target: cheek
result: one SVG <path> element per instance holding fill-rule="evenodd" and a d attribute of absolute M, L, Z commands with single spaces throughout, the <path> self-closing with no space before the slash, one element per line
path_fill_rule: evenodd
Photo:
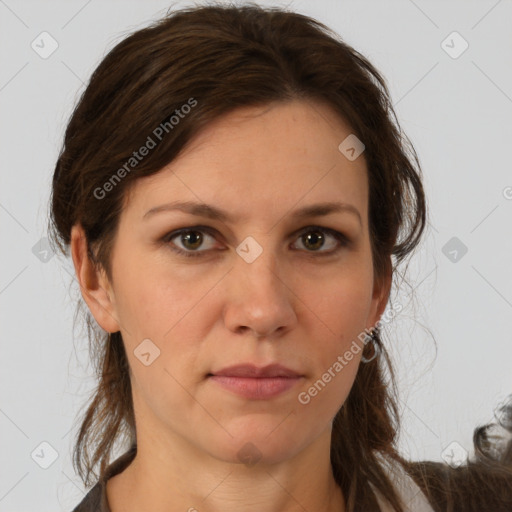
<path fill-rule="evenodd" d="M 182 331 L 193 326 L 198 325 L 195 319 L 199 311 L 205 314 L 201 299 L 212 286 L 211 279 L 198 278 L 193 275 L 176 272 L 171 272 L 158 261 L 143 265 L 136 265 L 136 257 L 125 262 L 119 262 L 118 271 L 118 280 L 119 284 L 116 288 L 116 308 L 119 318 L 129 335 L 134 341 L 141 337 L 149 337 L 153 336 L 163 342 L 176 331 Z"/>
<path fill-rule="evenodd" d="M 358 369 L 362 353 L 363 342 L 362 334 L 366 325 L 367 317 L 371 303 L 371 275 L 361 270 L 357 272 L 338 273 L 336 279 L 324 281 L 325 287 L 309 287 L 302 320 L 306 323 L 307 337 L 310 346 L 304 347 L 313 363 L 313 373 L 301 390 L 298 401 L 308 411 L 315 411 L 313 415 L 319 420 L 328 421 L 332 419 L 345 401 L 353 385 Z"/>
<path fill-rule="evenodd" d="M 208 332 L 220 312 L 212 302 L 212 297 L 208 293 L 218 279 L 181 276 L 176 273 L 164 277 L 159 273 L 147 269 L 142 272 L 127 273 L 116 292 L 120 299 L 118 305 L 119 314 L 123 327 L 123 337 L 135 384 L 147 404 L 162 400 L 164 410 L 171 406 L 180 409 L 186 415 L 186 403 L 191 407 L 190 396 L 183 389 L 193 389 L 202 375 L 202 370 L 205 364 L 201 359 L 203 353 L 202 343 L 208 336 Z M 154 362 L 146 367 L 137 355 L 149 353 L 151 361 L 156 354 Z M 148 346 L 148 350 L 142 350 L 143 342 Z M 150 339 L 154 346 L 145 340 Z"/>
<path fill-rule="evenodd" d="M 337 275 L 335 279 L 324 280 L 321 287 L 309 286 L 309 293 L 304 295 L 301 299 L 306 307 L 306 315 L 309 319 L 309 331 L 318 333 L 324 340 L 323 344 L 327 352 L 341 349 L 355 337 L 363 331 L 372 305 L 372 288 L 371 277 L 360 271 L 352 273 Z"/>

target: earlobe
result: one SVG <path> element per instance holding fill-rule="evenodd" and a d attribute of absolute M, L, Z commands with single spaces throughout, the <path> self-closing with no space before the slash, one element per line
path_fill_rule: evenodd
<path fill-rule="evenodd" d="M 109 282 L 105 272 L 92 262 L 88 254 L 86 237 L 82 227 L 78 224 L 72 226 L 70 247 L 77 280 L 80 286 L 81 293 L 97 323 L 107 332 L 116 332 L 120 330 L 119 323 L 117 319 L 113 299 L 113 293 Z"/>

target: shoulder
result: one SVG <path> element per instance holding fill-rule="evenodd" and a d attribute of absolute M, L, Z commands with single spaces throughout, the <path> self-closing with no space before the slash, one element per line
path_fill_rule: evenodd
<path fill-rule="evenodd" d="M 480 512 L 484 511 L 501 512 L 512 512 L 512 394 L 508 402 L 501 406 L 495 414 L 498 422 L 475 428 L 473 438 L 475 455 L 473 459 L 458 467 L 453 467 L 442 462 L 427 461 L 413 462 L 406 462 L 404 466 L 431 504 L 435 512 L 442 511 Z"/>
<path fill-rule="evenodd" d="M 103 487 L 99 481 L 86 495 L 82 501 L 74 508 L 72 512 L 108 512 L 108 509 L 101 508 L 102 498 L 104 493 L 103 491 Z"/>
<path fill-rule="evenodd" d="M 385 472 L 392 483 L 395 491 L 399 497 L 405 512 L 435 512 L 430 503 L 426 495 L 417 484 L 410 474 L 406 471 L 404 466 L 396 460 L 383 454 L 376 454 L 379 460 L 382 468 Z M 379 507 L 382 512 L 391 512 L 395 510 L 392 506 L 376 488 L 372 485 Z"/>
<path fill-rule="evenodd" d="M 448 510 L 470 512 L 490 511 L 495 512 L 512 512 L 512 468 L 497 463 L 471 462 L 457 468 L 453 468 L 443 462 L 422 461 L 409 463 L 407 470 L 430 503 L 435 512 L 439 512 Z"/>
<path fill-rule="evenodd" d="M 111 512 L 108 502 L 106 490 L 106 486 L 108 479 L 121 472 L 132 462 L 136 454 L 136 446 L 133 446 L 125 453 L 109 465 L 100 477 L 98 481 L 89 491 L 80 503 L 74 508 L 72 512 Z"/>

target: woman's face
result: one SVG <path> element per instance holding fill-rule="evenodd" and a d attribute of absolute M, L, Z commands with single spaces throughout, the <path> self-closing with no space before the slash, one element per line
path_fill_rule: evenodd
<path fill-rule="evenodd" d="M 368 183 L 364 155 L 349 159 L 337 148 L 352 132 L 327 106 L 314 102 L 296 101 L 259 108 L 242 108 L 210 124 L 177 159 L 155 175 L 137 180 L 126 199 L 112 253 L 112 282 L 108 284 L 110 316 L 89 304 L 97 320 L 108 331 L 121 331 L 129 360 L 138 432 L 168 433 L 168 438 L 227 462 L 249 457 L 274 462 L 292 457 L 331 429 L 331 421 L 348 396 L 361 360 L 361 332 L 377 323 L 386 303 L 389 289 L 375 289 L 368 226 Z M 276 363 L 293 371 L 297 377 L 250 378 L 228 371 L 220 377 L 221 370 L 242 363 L 260 368 Z M 324 208 L 325 203 L 348 205 L 344 208 Z M 303 213 L 315 205 L 317 212 Z"/>

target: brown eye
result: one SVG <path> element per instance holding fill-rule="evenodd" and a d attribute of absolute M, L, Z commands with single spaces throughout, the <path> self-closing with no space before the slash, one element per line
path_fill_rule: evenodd
<path fill-rule="evenodd" d="M 325 242 L 325 237 L 320 232 L 316 231 L 317 232 L 311 232 L 302 236 L 303 243 L 306 248 L 314 250 L 317 250 L 321 248 Z"/>
<path fill-rule="evenodd" d="M 179 254 L 186 256 L 202 256 L 212 248 L 215 240 L 214 235 L 210 233 L 208 229 L 204 228 L 198 229 L 187 228 L 172 232 L 164 237 L 163 241 L 171 246 L 171 249 Z M 204 247 L 205 240 L 212 239 L 212 241 L 209 246 Z"/>
<path fill-rule="evenodd" d="M 197 249 L 201 245 L 203 241 L 203 237 L 200 231 L 189 231 L 180 234 L 180 240 L 183 245 L 188 249 L 193 249 L 191 250 Z"/>
<path fill-rule="evenodd" d="M 302 243 L 304 249 L 308 252 L 317 252 L 321 254 L 331 254 L 337 251 L 339 248 L 348 244 L 348 239 L 341 233 L 327 228 L 313 227 L 308 227 L 299 234 L 299 239 Z"/>
<path fill-rule="evenodd" d="M 208 255 L 214 247 L 214 243 L 217 236 L 216 231 L 204 226 L 195 226 L 193 227 L 185 228 L 171 232 L 161 239 L 173 251 L 185 257 L 198 257 Z M 345 235 L 333 229 L 313 226 L 309 226 L 299 233 L 298 238 L 303 247 L 299 249 L 303 252 L 309 253 L 312 256 L 328 256 L 336 253 L 342 248 L 349 245 L 350 241 Z M 210 245 L 204 243 L 211 239 Z"/>

